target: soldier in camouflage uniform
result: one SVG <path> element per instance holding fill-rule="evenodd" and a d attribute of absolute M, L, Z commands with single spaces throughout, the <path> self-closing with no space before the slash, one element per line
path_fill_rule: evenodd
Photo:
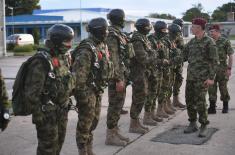
<path fill-rule="evenodd" d="M 149 85 L 149 89 L 147 98 L 147 102 L 145 104 L 145 110 L 144 124 L 149 125 L 156 125 L 156 122 L 160 122 L 163 121 L 162 117 L 168 117 L 163 108 L 162 108 L 157 109 L 162 111 L 159 114 L 159 110 L 158 112 L 158 115 L 155 114 L 156 106 L 156 99 L 159 97 L 161 85 L 162 83 L 163 74 L 162 70 L 164 66 L 165 67 L 169 65 L 170 61 L 163 57 L 165 48 L 163 43 L 159 40 L 158 35 L 158 26 L 155 25 L 155 33 L 151 34 L 148 38 L 154 51 L 157 58 L 156 60 L 157 64 L 158 65 L 152 65 L 152 67 L 150 67 L 150 75 L 148 79 Z M 155 123 L 150 119 L 146 119 L 148 115 L 146 114 L 151 113 L 151 115 L 152 119 L 156 121 Z M 160 27 L 162 23 L 163 28 L 165 28 L 166 24 L 161 22 L 160 23 Z"/>
<path fill-rule="evenodd" d="M 39 52 L 35 54 L 43 55 L 44 59 L 40 59 L 36 57 L 29 65 L 25 82 L 25 88 L 26 100 L 32 104 L 32 121 L 36 126 L 38 142 L 37 155 L 59 155 L 65 138 L 68 118 L 68 109 L 69 97 L 72 91 L 74 84 L 75 80 L 70 71 L 70 65 L 69 58 L 67 55 L 68 50 L 72 47 L 72 41 L 74 34 L 72 28 L 62 24 L 57 24 L 48 29 L 48 36 L 46 41 L 45 48 L 39 49 Z"/>
<path fill-rule="evenodd" d="M 131 118 L 129 132 L 134 133 L 138 133 L 143 134 L 147 132 L 148 128 L 143 126 L 139 121 L 139 116 L 144 105 L 146 101 L 148 93 L 148 78 L 150 74 L 149 68 L 153 63 L 155 61 L 155 57 L 154 52 L 152 52 L 151 44 L 148 39 L 147 36 L 151 29 L 152 28 L 149 20 L 147 19 L 138 19 L 135 25 L 137 31 L 134 32 L 131 41 L 133 44 L 134 49 L 135 53 L 135 57 L 131 60 L 131 79 L 133 83 L 132 86 L 132 103 L 130 112 L 130 116 Z"/>
<path fill-rule="evenodd" d="M 173 23 L 168 27 L 169 33 L 169 39 L 171 43 L 170 58 L 170 60 L 173 60 L 173 62 L 170 69 L 170 78 L 172 82 L 169 84 L 171 84 L 171 88 L 169 91 L 170 95 L 168 96 L 172 96 L 172 94 L 176 93 L 177 92 L 177 95 L 179 92 L 179 88 L 180 88 L 178 84 L 182 83 L 182 78 L 179 78 L 179 77 L 182 73 L 182 62 L 183 64 L 182 57 L 182 52 L 181 50 L 183 48 L 181 43 L 181 49 L 176 45 L 179 44 L 179 37 L 181 37 L 180 35 L 182 32 L 181 27 L 178 25 Z M 183 108 L 183 105 L 179 102 L 178 97 L 178 95 L 177 96 L 173 96 L 173 102 L 174 106 Z M 176 61 L 176 60 L 180 60 L 181 61 Z M 168 99 L 169 101 L 171 100 L 169 99 Z M 181 67 L 181 72 L 180 70 Z M 181 81 L 177 81 L 180 80 L 181 80 Z M 176 89 L 177 86 L 177 90 Z"/>
<path fill-rule="evenodd" d="M 6 86 L 2 75 L 1 68 L 0 69 L 0 128 L 3 132 L 6 129 L 9 122 L 9 109 L 11 106 L 10 102 L 9 102 Z"/>
<path fill-rule="evenodd" d="M 74 61 L 72 68 L 76 75 L 76 81 L 75 96 L 79 112 L 78 113 L 78 118 L 76 134 L 76 138 L 77 144 L 79 151 L 79 155 L 94 155 L 92 150 L 93 136 L 93 132 L 97 126 L 99 119 L 101 108 L 101 101 L 102 95 L 109 79 L 112 75 L 112 66 L 109 60 L 109 54 L 107 44 L 104 44 L 108 34 L 108 26 L 106 20 L 102 18 L 95 18 L 88 23 L 87 30 L 89 33 L 89 37 L 83 40 L 76 48 L 73 53 Z"/>
<path fill-rule="evenodd" d="M 172 104 L 170 99 L 172 95 L 173 91 L 174 82 L 175 78 L 175 72 L 174 72 L 178 65 L 178 64 L 182 64 L 182 57 L 180 53 L 180 51 L 177 47 L 176 42 L 177 37 L 176 36 L 176 31 L 180 31 L 181 33 L 181 29 L 178 25 L 172 24 L 168 29 L 169 33 L 160 39 L 164 45 L 165 45 L 166 49 L 165 55 L 169 62 L 168 66 L 164 68 L 163 69 L 163 79 L 162 90 L 164 95 L 165 93 L 164 105 L 164 109 L 166 112 L 166 113 L 171 115 L 175 113 L 176 110 Z"/>
<path fill-rule="evenodd" d="M 129 41 L 126 35 L 121 31 L 124 27 L 125 18 L 125 14 L 123 10 L 119 9 L 112 9 L 107 16 L 110 21 L 111 26 L 109 26 L 109 33 L 107 38 L 107 42 L 108 48 L 110 53 L 114 68 L 114 75 L 112 79 L 110 79 L 108 87 L 109 103 L 107 115 L 107 129 L 105 145 L 110 145 L 125 146 L 129 142 L 129 138 L 127 138 L 121 135 L 118 128 L 118 122 L 120 118 L 121 111 L 124 104 L 126 93 L 126 87 L 129 74 L 129 54 L 133 48 L 129 47 L 133 44 L 127 42 Z"/>
<path fill-rule="evenodd" d="M 167 66 L 168 64 L 168 60 L 164 59 L 163 54 L 163 48 L 164 48 L 162 43 L 159 40 L 158 34 L 158 30 L 156 28 L 156 23 L 154 26 L 154 30 L 155 32 L 148 37 L 151 43 L 153 49 L 157 51 L 159 59 L 165 60 L 166 64 Z M 156 95 L 153 101 L 153 104 L 151 108 L 153 112 L 154 111 L 156 107 L 156 100 L 159 99 L 160 90 L 162 82 L 162 70 L 163 66 L 159 66 L 157 67 L 156 78 Z M 164 116 L 165 118 L 168 117 L 168 116 L 162 107 L 161 109 L 160 106 L 158 106 L 158 110 L 157 113 L 159 114 L 155 115 L 158 116 L 160 118 Z M 159 115 L 160 112 L 159 112 L 160 108 L 161 110 L 163 115 Z M 166 23 L 162 23 L 164 24 Z M 166 25 L 162 25 L 164 26 Z"/>
<path fill-rule="evenodd" d="M 186 133 L 190 133 L 194 132 L 198 130 L 196 122 L 197 120 L 197 112 L 199 115 L 199 121 L 201 124 L 200 131 L 198 137 L 205 137 L 207 134 L 207 126 L 209 123 L 207 116 L 206 94 L 208 90 L 208 87 L 214 84 L 214 80 L 215 76 L 216 68 L 218 64 L 218 58 L 217 49 L 215 43 L 212 38 L 208 37 L 205 32 L 205 27 L 206 23 L 205 19 L 201 18 L 195 18 L 192 22 L 192 32 L 196 37 L 192 39 L 187 44 L 183 52 L 183 57 L 185 61 L 188 61 L 187 75 L 186 84 L 186 88 L 185 92 L 187 109 L 190 125 L 183 131 Z"/>
<path fill-rule="evenodd" d="M 158 103 L 157 116 L 165 118 L 169 118 L 168 114 L 174 114 L 173 107 L 168 101 L 170 97 L 170 92 L 171 88 L 170 86 L 172 82 L 170 71 L 171 65 L 170 59 L 171 43 L 168 36 L 168 32 L 167 25 L 165 22 L 161 21 L 157 21 L 154 26 L 155 33 L 151 36 L 150 41 L 151 39 L 152 44 L 157 50 L 159 54 L 159 58 L 165 60 L 165 64 L 159 67 L 158 68 L 158 72 L 157 77 L 159 81 L 160 86 L 158 96 Z"/>
<path fill-rule="evenodd" d="M 174 70 L 174 76 L 173 93 L 173 105 L 176 107 L 183 108 L 187 107 L 186 106 L 182 104 L 179 100 L 180 87 L 182 86 L 183 78 L 182 74 L 183 70 L 183 63 L 177 64 Z M 181 30 L 181 32 L 176 32 L 175 35 L 175 41 L 176 47 L 180 50 L 180 54 L 184 48 L 184 42 L 182 34 L 183 24 L 183 20 L 181 19 L 175 19 L 173 22 L 173 24 L 176 24 L 180 26 Z"/>
<path fill-rule="evenodd" d="M 228 90 L 227 85 L 230 75 L 231 77 L 231 73 L 233 58 L 233 54 L 234 52 L 231 46 L 231 44 L 229 40 L 221 36 L 220 30 L 220 26 L 218 25 L 213 25 L 208 29 L 210 30 L 210 34 L 214 40 L 215 40 L 218 51 L 219 58 L 220 64 L 217 69 L 215 80 L 215 82 L 213 86 L 209 87 L 209 91 L 208 89 L 209 95 L 210 106 L 208 109 L 208 114 L 215 114 L 216 112 L 217 91 L 217 86 L 218 84 L 221 96 L 221 101 L 223 101 L 223 106 L 222 113 L 228 113 L 228 101 L 230 100 L 230 96 Z M 228 56 L 228 60 L 227 58 Z"/>

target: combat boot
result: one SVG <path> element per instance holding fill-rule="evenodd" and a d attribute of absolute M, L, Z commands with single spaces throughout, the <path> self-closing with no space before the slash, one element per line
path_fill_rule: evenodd
<path fill-rule="evenodd" d="M 157 122 L 156 121 L 152 119 L 151 114 L 150 112 L 146 112 L 144 113 L 143 124 L 145 125 L 156 126 L 157 124 Z"/>
<path fill-rule="evenodd" d="M 166 103 L 167 101 L 167 106 L 173 111 L 175 111 L 173 112 L 177 111 L 174 107 L 172 103 L 171 102 L 170 98 L 168 99 L 167 99 Z"/>
<path fill-rule="evenodd" d="M 87 148 L 87 146 L 83 143 L 82 143 L 78 145 L 79 155 L 88 155 Z"/>
<path fill-rule="evenodd" d="M 164 119 L 160 117 L 155 114 L 155 111 L 152 111 L 151 114 L 152 119 L 156 121 L 157 122 L 162 122 L 163 120 Z"/>
<path fill-rule="evenodd" d="M 92 142 L 88 142 L 87 147 L 87 155 L 95 155 L 95 153 L 93 151 L 93 143 Z"/>
<path fill-rule="evenodd" d="M 163 107 L 163 103 L 159 104 L 158 105 L 157 112 L 157 116 L 164 118 L 168 118 L 169 117 L 167 113 L 165 111 Z"/>
<path fill-rule="evenodd" d="M 197 123 L 195 122 L 190 122 L 189 126 L 184 130 L 185 135 L 186 134 L 196 132 L 198 129 Z"/>
<path fill-rule="evenodd" d="M 208 114 L 216 114 L 216 108 L 215 101 L 210 101 L 210 105 L 208 109 Z"/>
<path fill-rule="evenodd" d="M 123 140 L 121 140 L 117 133 L 116 129 L 115 128 L 113 129 L 107 129 L 106 132 L 106 137 L 105 144 L 108 145 L 122 146 L 126 146 L 127 144 L 127 142 Z"/>
<path fill-rule="evenodd" d="M 225 101 L 224 100 L 223 105 L 222 113 L 228 113 L 228 103 L 229 102 Z"/>
<path fill-rule="evenodd" d="M 201 125 L 198 137 L 206 137 L 207 133 L 207 125 Z"/>
<path fill-rule="evenodd" d="M 167 101 L 163 102 L 163 104 L 164 110 L 167 114 L 172 115 L 174 114 L 174 111 L 169 108 L 168 105 Z"/>
<path fill-rule="evenodd" d="M 173 96 L 173 106 L 175 107 L 182 108 L 182 109 L 186 108 L 186 105 L 182 104 L 179 100 L 179 96 L 177 95 L 178 96 Z"/>
<path fill-rule="evenodd" d="M 128 111 L 123 109 L 122 108 L 120 114 L 128 114 Z"/>
<path fill-rule="evenodd" d="M 126 141 L 128 144 L 130 140 L 128 137 L 123 136 L 120 132 L 120 131 L 119 127 L 115 127 L 115 129 L 117 133 L 117 134 L 121 140 Z"/>
<path fill-rule="evenodd" d="M 142 125 L 140 125 L 139 119 L 131 119 L 130 122 L 129 132 L 131 133 L 135 133 L 144 134 L 148 132 L 148 129 L 147 131 L 146 126 L 144 129 Z"/>
<path fill-rule="evenodd" d="M 138 125 L 142 128 L 148 132 L 149 130 L 149 128 L 141 124 L 139 120 L 138 122 Z"/>

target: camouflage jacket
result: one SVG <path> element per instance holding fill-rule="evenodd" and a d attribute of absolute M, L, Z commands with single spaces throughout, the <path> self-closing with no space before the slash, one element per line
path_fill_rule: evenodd
<path fill-rule="evenodd" d="M 43 105 L 51 102 L 56 105 L 58 105 L 62 107 L 67 106 L 70 94 L 71 94 L 74 87 L 75 80 L 72 74 L 69 69 L 70 69 L 69 56 L 67 55 L 61 55 L 61 54 L 53 56 L 50 53 L 49 49 L 40 49 L 37 54 L 42 54 L 50 61 L 50 67 L 41 59 L 35 58 L 29 65 L 25 82 L 25 88 L 26 99 L 32 104 L 33 108 L 33 113 L 37 113 L 38 109 Z"/>
<path fill-rule="evenodd" d="M 181 50 L 181 54 L 182 53 L 182 49 L 183 51 L 185 45 L 184 42 L 183 37 L 181 33 L 177 33 L 175 40 L 175 41 L 177 48 Z"/>
<path fill-rule="evenodd" d="M 114 26 L 110 26 L 109 29 L 109 33 L 107 39 L 107 43 L 109 51 L 111 56 L 110 58 L 112 61 L 114 69 L 114 74 L 113 79 L 117 81 L 124 80 L 124 77 L 128 77 L 129 74 L 130 60 L 134 55 L 133 48 L 132 44 L 131 44 L 129 39 L 118 27 Z"/>
<path fill-rule="evenodd" d="M 11 106 L 9 101 L 6 87 L 3 76 L 2 75 L 1 68 L 0 70 L 0 105 L 1 103 L 0 107 L 3 106 L 3 108 L 9 109 L 10 107 Z"/>
<path fill-rule="evenodd" d="M 178 66 L 182 66 L 183 61 L 182 52 L 182 51 L 184 47 L 183 36 L 182 38 L 181 33 L 176 33 L 178 34 L 169 34 L 169 38 L 167 39 L 169 39 L 171 43 L 170 50 L 170 59 L 172 62 L 172 68 L 176 68 Z M 172 44 L 175 44 L 176 46 L 176 48 L 172 47 Z"/>
<path fill-rule="evenodd" d="M 149 39 L 151 42 L 152 47 L 156 50 L 158 57 L 158 62 L 159 60 L 158 67 L 160 69 L 166 69 L 172 66 L 173 65 L 167 65 L 163 66 L 162 61 L 164 60 L 162 59 L 170 60 L 174 63 L 178 63 L 179 51 L 178 49 L 172 49 L 171 44 L 171 42 L 168 35 L 162 37 L 155 34 L 151 34 L 149 37 Z"/>
<path fill-rule="evenodd" d="M 152 47 L 157 50 L 158 55 L 160 59 L 165 59 L 169 60 L 170 58 L 170 47 L 169 47 L 170 45 L 168 41 L 169 40 L 164 37 L 159 36 L 154 33 L 155 34 L 152 34 L 148 37 L 151 42 Z"/>
<path fill-rule="evenodd" d="M 92 37 L 89 37 L 89 38 L 82 41 L 74 51 L 75 55 L 75 58 L 72 69 L 76 76 L 76 91 L 86 91 L 91 88 L 98 92 L 103 92 L 103 90 L 107 85 L 109 79 L 112 78 L 113 74 L 113 68 L 112 63 L 109 59 L 109 55 L 108 48 L 106 44 L 102 42 L 100 43 L 96 43 Z"/>
<path fill-rule="evenodd" d="M 153 64 L 156 59 L 156 51 L 155 53 L 151 46 L 151 42 L 148 40 L 147 36 L 142 34 L 137 31 L 135 31 L 132 36 L 131 41 L 133 44 L 134 49 L 135 53 L 135 57 L 132 59 L 131 64 L 131 68 L 138 68 L 140 72 L 141 71 L 144 71 L 149 70 L 152 66 L 153 68 Z"/>
<path fill-rule="evenodd" d="M 217 40 L 216 41 L 216 45 L 219 57 L 220 64 L 219 67 L 221 69 L 226 70 L 228 66 L 227 65 L 228 61 L 227 63 L 227 56 L 228 56 L 234 53 L 234 52 L 231 46 L 231 42 L 227 39 L 223 37 L 221 37 Z"/>
<path fill-rule="evenodd" d="M 183 57 L 185 61 L 188 61 L 187 78 L 187 80 L 191 80 L 193 81 L 198 80 L 202 80 L 203 81 L 207 79 L 214 79 L 217 65 L 218 65 L 218 56 L 217 49 L 215 43 L 212 38 L 211 38 L 205 34 L 204 34 L 203 38 L 199 40 L 196 37 L 190 40 L 186 45 L 184 50 L 183 51 Z"/>

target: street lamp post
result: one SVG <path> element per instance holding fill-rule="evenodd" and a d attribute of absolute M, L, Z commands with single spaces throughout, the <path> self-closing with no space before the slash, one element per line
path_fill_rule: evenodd
<path fill-rule="evenodd" d="M 12 34 L 14 34 L 14 25 L 13 20 L 14 22 L 13 18 L 14 14 L 14 8 L 13 7 L 9 7 L 7 8 L 11 10 L 11 17 L 12 21 L 11 19 L 12 25 Z"/>

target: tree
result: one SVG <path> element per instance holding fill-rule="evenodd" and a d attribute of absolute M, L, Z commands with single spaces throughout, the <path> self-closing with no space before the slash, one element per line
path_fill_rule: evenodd
<path fill-rule="evenodd" d="M 150 13 L 148 17 L 154 18 L 167 19 L 176 19 L 176 17 L 170 14 L 164 14 L 166 13 L 161 14 L 155 13 L 151 13 L 151 15 Z"/>
<path fill-rule="evenodd" d="M 6 16 L 10 16 L 12 14 L 12 10 L 9 9 L 9 7 L 13 7 L 14 15 L 28 14 L 32 14 L 33 10 L 36 9 L 40 9 L 40 5 L 38 4 L 40 0 L 6 0 L 5 2 L 6 10 L 5 8 L 6 12 Z"/>
<path fill-rule="evenodd" d="M 192 21 L 193 18 L 199 17 L 206 18 L 204 19 L 209 20 L 210 18 L 209 14 L 202 11 L 204 10 L 202 4 L 200 3 L 196 4 L 194 4 L 193 7 L 185 11 L 187 12 L 183 13 L 183 20 L 188 21 Z"/>
<path fill-rule="evenodd" d="M 39 45 L 40 35 L 39 29 L 37 28 L 33 28 L 32 33 L 32 34 L 34 38 L 34 43 L 38 45 Z"/>
<path fill-rule="evenodd" d="M 227 19 L 227 13 L 230 12 L 235 12 L 235 3 L 226 3 L 228 4 L 224 4 L 220 7 L 219 7 L 215 10 L 214 11 L 212 15 L 213 21 L 217 21 L 219 22 L 226 21 Z"/>

